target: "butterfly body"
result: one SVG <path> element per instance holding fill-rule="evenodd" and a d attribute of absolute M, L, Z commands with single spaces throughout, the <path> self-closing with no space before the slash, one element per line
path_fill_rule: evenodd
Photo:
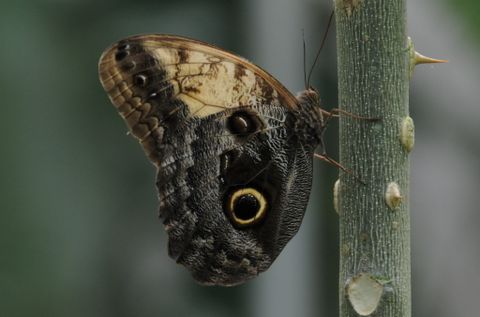
<path fill-rule="evenodd" d="M 142 35 L 122 40 L 105 51 L 100 60 L 99 71 L 102 84 L 132 133 L 140 142 L 149 158 L 157 168 L 156 184 L 159 192 L 160 211 L 169 239 L 169 255 L 188 268 L 199 283 L 211 285 L 235 285 L 254 277 L 268 268 L 287 243 L 297 232 L 303 218 L 311 188 L 313 152 L 320 142 L 324 126 L 317 92 L 308 89 L 295 98 L 273 77 L 258 67 L 235 55 L 198 41 L 169 35 Z"/>

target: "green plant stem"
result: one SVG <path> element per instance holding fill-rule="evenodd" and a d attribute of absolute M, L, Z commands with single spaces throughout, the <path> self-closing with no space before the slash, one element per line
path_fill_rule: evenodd
<path fill-rule="evenodd" d="M 383 287 L 383 293 L 373 316 L 405 317 L 411 315 L 410 222 L 408 201 L 409 183 L 409 165 L 408 152 L 400 143 L 403 120 L 408 116 L 408 56 L 406 28 L 406 0 L 335 0 L 335 12 L 337 32 L 339 95 L 339 104 L 342 110 L 361 116 L 381 118 L 376 122 L 357 120 L 344 115 L 340 119 L 340 163 L 355 172 L 367 185 L 362 184 L 350 175 L 341 172 L 339 192 L 340 234 L 340 266 L 339 270 L 340 306 L 340 316 L 359 316 L 352 304 L 347 290 L 351 282 L 362 273 L 367 273 Z M 393 209 L 386 203 L 386 192 L 392 182 L 398 184 L 399 196 Z"/>

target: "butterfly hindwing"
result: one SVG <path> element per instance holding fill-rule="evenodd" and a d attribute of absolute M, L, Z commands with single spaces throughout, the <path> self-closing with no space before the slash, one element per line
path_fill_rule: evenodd
<path fill-rule="evenodd" d="M 240 283 L 257 275 L 268 268 L 286 244 L 298 229 L 304 213 L 311 184 L 311 152 L 300 147 L 288 124 L 282 122 L 291 118 L 283 106 L 268 106 L 252 107 L 261 116 L 268 118 L 264 124 L 268 127 L 267 131 L 247 136 L 245 140 L 238 140 L 237 136 L 229 135 L 225 128 L 230 114 L 227 111 L 196 120 L 190 127 L 198 137 L 190 145 L 194 164 L 169 182 L 158 186 L 163 213 L 168 212 L 164 219 L 169 238 L 169 254 L 191 270 L 195 278 L 204 284 L 231 285 Z M 264 196 L 268 204 L 266 216 L 251 226 L 242 227 L 240 223 L 233 222 L 226 208 L 227 203 L 232 194 L 246 188 L 252 188 Z M 168 200 L 164 200 L 163 193 L 172 192 Z M 182 197 L 181 193 L 189 193 Z M 158 181 L 164 178 L 160 175 Z"/>
<path fill-rule="evenodd" d="M 128 38 L 115 44 L 104 52 L 99 63 L 100 79 L 111 100 L 125 121 L 131 132 L 141 143 L 147 155 L 157 168 L 157 185 L 160 203 L 160 213 L 169 237 L 169 254 L 192 271 L 195 278 L 203 284 L 231 285 L 241 283 L 267 269 L 285 245 L 298 230 L 305 210 L 311 185 L 312 159 L 315 144 L 305 135 L 308 124 L 299 129 L 299 102 L 274 78 L 258 67 L 235 55 L 198 41 L 166 35 L 145 35 Z"/>

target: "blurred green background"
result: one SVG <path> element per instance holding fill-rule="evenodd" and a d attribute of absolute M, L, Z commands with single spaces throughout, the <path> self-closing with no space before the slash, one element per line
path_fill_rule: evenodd
<path fill-rule="evenodd" d="M 302 29 L 305 30 L 309 65 L 322 36 L 332 3 L 318 0 L 162 1 L 25 0 L 0 3 L 0 89 L 2 100 L 1 210 L 0 227 L 0 316 L 90 316 L 335 316 L 337 311 L 337 217 L 332 207 L 331 192 L 338 171 L 323 164 L 315 164 L 315 182 L 310 205 L 301 230 L 269 270 L 254 280 L 235 288 L 200 287 L 184 269 L 166 255 L 166 235 L 157 216 L 157 195 L 154 185 L 154 171 L 137 142 L 126 134 L 127 129 L 101 88 L 97 75 L 97 61 L 104 48 L 123 37 L 140 33 L 169 33 L 193 37 L 231 50 L 261 65 L 293 91 L 303 89 Z M 413 307 L 415 316 L 477 316 L 480 253 L 478 229 L 480 214 L 476 197 L 480 178 L 478 141 L 480 112 L 478 93 L 480 84 L 478 3 L 470 0 L 454 1 L 409 1 L 409 33 L 421 53 L 451 60 L 447 65 L 418 67 L 411 85 L 411 112 L 416 124 L 416 148 L 412 155 L 412 185 L 410 197 L 412 208 Z M 325 108 L 337 107 L 335 37 L 333 29 L 314 73 L 314 84 L 321 93 Z M 333 124 L 327 133 L 328 150 L 335 158 L 337 125 Z"/>

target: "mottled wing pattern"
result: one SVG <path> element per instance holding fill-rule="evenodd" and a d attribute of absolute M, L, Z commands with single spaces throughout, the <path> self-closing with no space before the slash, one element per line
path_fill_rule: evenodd
<path fill-rule="evenodd" d="M 103 86 L 133 135 L 140 141 L 147 155 L 157 168 L 157 184 L 160 202 L 160 213 L 169 237 L 169 254 L 190 269 L 197 280 L 205 284 L 233 285 L 244 281 L 267 269 L 286 243 L 297 231 L 304 213 L 310 188 L 312 149 L 305 149 L 295 136 L 295 115 L 298 105 L 294 97 L 274 78 L 258 67 L 237 56 L 204 43 L 189 39 L 164 35 L 133 36 L 117 43 L 105 51 L 99 62 L 99 75 Z M 239 186 L 259 188 L 268 200 L 268 214 L 260 225 L 240 229 L 232 224 L 225 212 L 225 197 Z M 227 128 L 229 117 L 238 112 L 245 112 L 257 122 L 258 130 L 245 137 L 237 135 Z"/>
<path fill-rule="evenodd" d="M 139 138 L 148 156 L 155 165 L 160 161 L 156 152 L 158 140 L 161 135 L 164 117 L 182 109 L 183 105 L 187 105 L 188 116 L 202 117 L 231 108 L 261 103 L 282 105 L 288 108 L 295 108 L 297 103 L 294 97 L 273 77 L 260 68 L 235 55 L 198 41 L 175 36 L 163 35 L 143 35 L 132 37 L 119 42 L 105 51 L 99 62 L 100 79 L 112 102 L 117 108 L 135 137 Z M 162 119 L 158 118 L 159 111 Z"/>

